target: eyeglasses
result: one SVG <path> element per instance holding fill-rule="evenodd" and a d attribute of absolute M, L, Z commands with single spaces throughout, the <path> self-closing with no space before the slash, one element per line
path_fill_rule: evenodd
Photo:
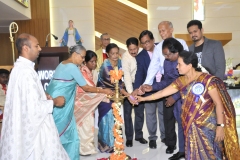
<path fill-rule="evenodd" d="M 85 59 L 85 56 L 82 56 L 80 53 L 76 52 L 79 56 L 81 56 L 82 59 Z"/>
<path fill-rule="evenodd" d="M 152 41 L 150 40 L 146 40 L 145 42 L 141 42 L 142 45 L 145 45 L 150 43 Z"/>

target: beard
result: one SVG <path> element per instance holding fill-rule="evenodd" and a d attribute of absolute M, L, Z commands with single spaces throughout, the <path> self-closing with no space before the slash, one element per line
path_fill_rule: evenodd
<path fill-rule="evenodd" d="M 192 37 L 193 42 L 196 42 L 200 40 L 198 37 Z"/>

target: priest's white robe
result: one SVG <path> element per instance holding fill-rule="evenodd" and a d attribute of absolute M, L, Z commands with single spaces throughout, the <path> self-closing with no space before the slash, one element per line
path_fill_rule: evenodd
<path fill-rule="evenodd" d="M 0 159 L 3 160 L 68 160 L 69 158 L 60 141 L 59 135 L 53 119 L 52 113 L 53 109 L 53 100 L 47 100 L 46 96 L 40 81 L 36 72 L 34 69 L 34 63 L 20 56 L 15 63 L 12 71 L 10 77 L 6 99 L 5 106 L 3 122 L 2 133 L 0 145 Z"/>

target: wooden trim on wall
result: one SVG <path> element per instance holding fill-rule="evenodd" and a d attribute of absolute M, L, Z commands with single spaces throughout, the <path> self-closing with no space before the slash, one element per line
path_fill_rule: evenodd
<path fill-rule="evenodd" d="M 135 37 L 138 38 L 141 32 L 144 30 L 148 29 L 147 16 L 147 15 L 132 8 L 121 3 L 117 1 L 108 0 L 104 0 L 104 4 L 102 0 L 94 0 L 94 7 L 95 25 L 95 29 L 97 32 L 104 33 L 108 33 L 112 39 L 114 39 L 124 44 L 125 44 L 126 40 L 131 37 Z M 100 39 L 96 37 L 95 40 L 95 46 L 96 50 L 100 48 Z M 145 3 L 147 7 L 147 0 L 142 0 L 141 4 Z"/>
<path fill-rule="evenodd" d="M 223 46 L 227 44 L 228 42 L 232 40 L 232 33 L 204 33 L 204 36 L 210 39 L 219 40 L 222 44 Z M 193 44 L 193 42 L 189 35 L 190 34 L 175 34 L 175 38 L 179 38 L 185 40 L 188 46 L 191 46 L 189 45 Z"/>
<path fill-rule="evenodd" d="M 22 33 L 28 33 L 36 37 L 38 40 L 41 47 L 45 46 L 46 37 L 49 32 L 50 34 L 50 19 L 49 4 L 49 0 L 32 0 L 30 5 L 31 9 L 31 20 L 21 20 L 15 21 L 18 25 L 19 30 L 18 30 L 17 34 L 14 35 L 14 42 L 16 39 L 16 37 Z M 12 54 L 11 43 L 9 39 L 9 33 L 0 34 L 0 44 L 1 52 L 0 65 L 13 65 Z M 15 58 L 19 57 L 18 56 L 17 51 L 15 46 Z M 51 36 L 49 36 L 49 46 L 51 46 L 50 41 Z"/>

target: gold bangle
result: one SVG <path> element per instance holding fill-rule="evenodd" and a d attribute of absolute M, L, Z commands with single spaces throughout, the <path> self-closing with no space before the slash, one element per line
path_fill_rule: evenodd
<path fill-rule="evenodd" d="M 152 94 L 151 97 L 152 100 L 155 100 L 154 94 Z"/>

